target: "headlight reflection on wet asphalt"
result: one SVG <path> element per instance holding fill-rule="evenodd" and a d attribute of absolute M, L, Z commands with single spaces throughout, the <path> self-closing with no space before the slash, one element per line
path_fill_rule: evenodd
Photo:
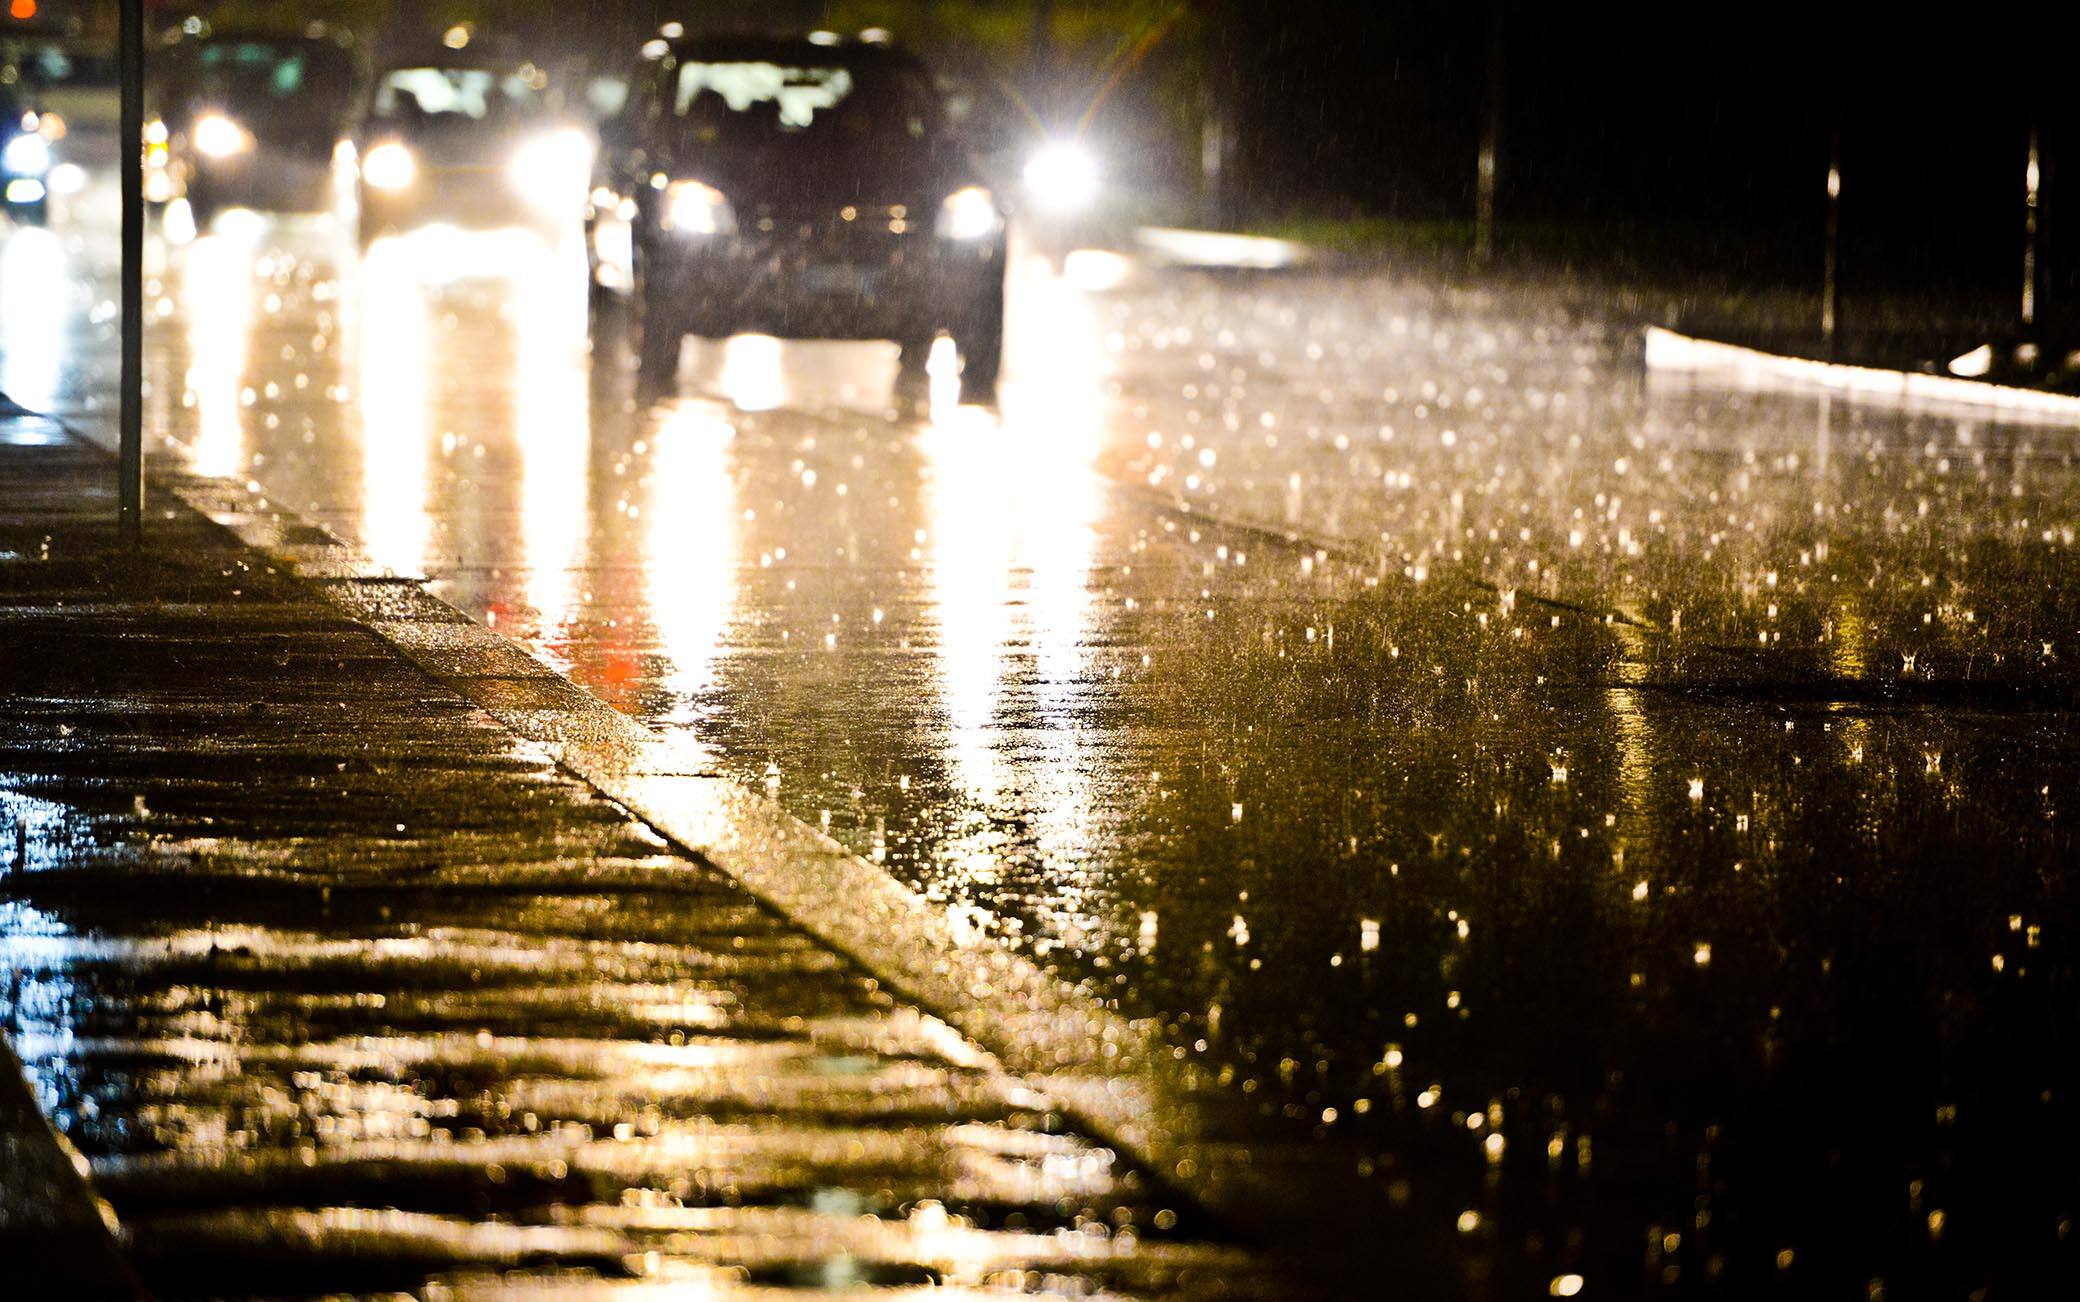
<path fill-rule="evenodd" d="M 1002 412 L 960 407 L 941 354 L 917 418 L 884 346 L 690 341 L 677 399 L 637 408 L 625 359 L 604 336 L 586 354 L 583 302 L 542 290 L 569 269 L 514 259 L 500 237 L 448 232 L 378 244 L 366 259 L 279 227 L 254 246 L 252 270 L 205 240 L 167 268 L 181 316 L 153 333 L 153 383 L 193 392 L 168 431 L 198 468 L 237 471 L 523 640 L 617 706 L 665 727 L 964 918 L 1162 1025 L 1207 1079 L 1364 1153 L 1436 1152 L 1445 1211 L 1469 1233 L 1587 1234 L 1630 1262 L 1653 1224 L 1652 1267 L 1698 1262 L 1698 1169 L 1733 1136 L 1799 1161 L 1949 1107 L 1980 1067 L 1917 1020 L 1915 996 L 1857 956 L 1879 953 L 1934 971 L 1972 1007 L 2036 1008 L 2044 964 L 2030 961 L 2065 851 L 2056 799 L 2074 777 L 2061 715 L 2020 708 L 1997 719 L 1936 708 L 1993 680 L 2057 694 L 2071 688 L 2073 462 L 2042 430 L 1787 396 L 1641 388 L 1608 329 L 1536 294 L 1507 311 L 1388 278 L 1223 282 L 1071 258 L 1069 280 L 1018 272 Z M 22 323 L 49 309 L 17 231 L 3 254 L 7 389 L 24 399 L 71 363 Z M 1859 1208 L 2011 1129 L 1993 1120 L 1824 1177 L 1832 1203 Z M 1762 1217 L 1801 1257 L 1857 1255 L 1761 1176 L 1707 1195 L 1720 1224 Z M 1826 1117 L 1795 1115 L 1759 1065 L 1793 1055 L 1828 1079 Z M 2062 1078 L 2027 1046 L 2010 1045 L 2018 1109 Z M 1890 1055 L 1882 1082 L 1844 1055 L 1848 1041 Z"/>

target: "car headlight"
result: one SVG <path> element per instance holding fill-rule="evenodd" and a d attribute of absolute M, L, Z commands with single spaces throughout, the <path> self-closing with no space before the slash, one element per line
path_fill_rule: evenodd
<path fill-rule="evenodd" d="M 192 136 L 196 149 L 206 157 L 214 159 L 227 158 L 246 151 L 253 143 L 251 135 L 243 128 L 221 113 L 209 113 L 198 119 L 193 127 Z"/>
<path fill-rule="evenodd" d="M 593 152 L 590 140 L 580 131 L 569 129 L 533 139 L 523 144 L 512 160 L 509 171 L 512 182 L 529 200 L 545 206 L 576 205 L 582 196 L 591 171 Z"/>
<path fill-rule="evenodd" d="M 671 183 L 666 190 L 666 201 L 661 219 L 663 229 L 693 235 L 712 235 L 726 233 L 734 228 L 734 214 L 730 204 L 721 192 L 701 182 L 688 180 Z"/>
<path fill-rule="evenodd" d="M 1100 186 L 1100 169 L 1097 159 L 1087 148 L 1073 141 L 1057 141 L 1043 146 L 1028 162 L 1022 173 L 1026 186 L 1041 207 L 1057 213 L 1073 213 L 1089 207 L 1096 200 Z"/>
<path fill-rule="evenodd" d="M 961 241 L 974 241 L 989 237 L 999 229 L 1001 218 L 993 197 L 987 189 L 979 186 L 968 186 L 954 192 L 942 204 L 937 223 L 937 232 L 941 237 Z"/>
<path fill-rule="evenodd" d="M 51 167 L 52 153 L 48 142 L 39 135 L 27 134 L 17 136 L 7 142 L 4 151 L 0 151 L 0 164 L 8 173 L 18 176 L 41 176 Z"/>
<path fill-rule="evenodd" d="M 404 190 L 412 185 L 417 176 L 417 163 L 410 150 L 401 143 L 392 141 L 380 144 L 371 149 L 362 161 L 361 171 L 364 181 L 374 189 L 393 192 Z"/>

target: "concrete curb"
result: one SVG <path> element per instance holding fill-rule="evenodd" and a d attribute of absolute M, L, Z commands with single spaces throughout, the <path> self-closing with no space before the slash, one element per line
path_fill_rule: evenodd
<path fill-rule="evenodd" d="M 1314 261 L 1314 251 L 1304 244 L 1272 237 L 1189 229 L 1145 226 L 1135 230 L 1133 240 L 1136 250 L 1168 266 L 1234 270 L 1284 270 Z"/>
<path fill-rule="evenodd" d="M 9 1294 L 26 1298 L 133 1299 L 145 1296 L 119 1243 L 115 1215 L 90 1187 L 85 1160 L 52 1125 L 38 1105 L 21 1064 L 4 1037 L 0 1037 L 0 1259 L 5 1259 Z"/>
<path fill-rule="evenodd" d="M 119 1228 L 111 1208 L 92 1190 L 86 1161 L 45 1115 L 24 1068 L 5 1035 L 0 1033 L 0 1260 L 4 1260 L 8 1285 L 23 1297 L 115 1299 L 146 1296 L 118 1240 Z M 29 441 L 42 442 L 64 437 L 61 424 L 27 411 L 0 393 L 0 419 L 19 434 L 22 422 L 39 427 Z M 0 848 L 10 864 L 24 851 L 24 828 L 9 828 L 8 844 Z"/>
<path fill-rule="evenodd" d="M 1847 365 L 1768 353 L 1759 350 L 1688 336 L 1657 326 L 1645 328 L 1645 364 L 1650 372 L 1692 373 L 1744 387 L 1794 387 L 1844 395 L 1850 398 L 1910 407 L 1973 412 L 2006 420 L 2080 426 L 2080 397 L 1940 375 Z"/>
<path fill-rule="evenodd" d="M 687 852 L 735 879 L 816 939 L 854 961 L 899 996 L 941 1017 L 1041 1092 L 1053 1106 L 1240 1235 L 1274 1246 L 1302 1273 L 1362 1279 L 1381 1267 L 1389 1248 L 1373 1213 L 1385 1201 L 1378 1185 L 1359 1174 L 1355 1155 L 1337 1153 L 1296 1126 L 1287 1140 L 1267 1142 L 1265 1120 L 1175 1051 L 1155 1024 L 1129 1019 L 987 938 L 976 938 L 878 867 L 604 703 L 511 643 L 424 590 L 425 578 L 386 569 L 243 484 L 151 466 L 147 485 L 193 509 L 313 588 L 326 602 L 396 650 L 434 680 L 549 750 L 564 768 Z M 1318 1296 L 1343 1296 L 1338 1283 L 1323 1279 Z M 72 429 L 73 436 L 105 451 L 104 442 Z"/>

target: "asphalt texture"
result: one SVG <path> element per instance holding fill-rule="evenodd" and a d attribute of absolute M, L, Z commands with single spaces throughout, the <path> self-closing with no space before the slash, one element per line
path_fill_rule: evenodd
<path fill-rule="evenodd" d="M 673 393 L 636 402 L 624 319 L 589 320 L 570 258 L 492 237 L 426 232 L 357 257 L 318 226 L 243 222 L 155 253 L 149 399 L 158 447 L 190 473 L 230 477 L 407 573 L 711 770 L 876 863 L 975 943 L 1021 955 L 1157 1035 L 1182 1068 L 1277 1132 L 1299 1125 L 1363 1185 L 1359 1214 L 1419 1249 L 1398 1290 L 1448 1296 L 2049 1296 L 2077 1281 L 2075 1147 L 2073 961 L 2080 463 L 2072 430 L 1817 397 L 1649 382 L 1625 311 L 1531 284 L 1501 290 L 1381 273 L 1193 274 L 1097 256 L 1014 272 L 1006 385 L 997 410 L 956 406 L 943 380 L 896 376 L 892 348 L 740 339 L 689 343 Z M 0 322 L 0 384 L 91 426 L 109 409 L 102 245 L 67 234 L 10 243 L 0 286 L 45 286 Z"/>
<path fill-rule="evenodd" d="M 124 1258 L 157 1296 L 648 1296 L 670 1288 L 726 1297 L 805 1287 L 843 1295 L 933 1287 L 935 1296 L 1028 1287 L 1134 1296 L 1265 1295 L 1269 1277 L 1233 1242 L 1209 1241 L 1206 1220 L 1099 1144 L 1066 1129 L 1046 1099 L 935 1018 L 910 1006 L 556 766 L 545 752 L 431 679 L 393 647 L 200 515 L 162 499 L 142 554 L 113 547 L 111 462 L 40 420 L 0 421 L 0 803 L 14 855 L 0 893 L 6 1032 L 50 1118 L 82 1153 L 121 1225 Z M 2 1230 L 59 1216 L 11 1167 Z M 115 1296 L 81 1268 L 37 1296 Z M 35 1128 L 10 1113 L 9 1148 Z"/>

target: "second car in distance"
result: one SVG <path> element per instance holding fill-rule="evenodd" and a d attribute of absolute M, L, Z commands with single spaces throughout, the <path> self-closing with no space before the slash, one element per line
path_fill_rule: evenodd
<path fill-rule="evenodd" d="M 503 60 L 473 48 L 464 51 L 440 50 L 423 59 L 394 61 L 376 73 L 357 134 L 357 199 L 361 243 L 430 222 L 475 227 L 531 227 L 553 238 L 577 222 L 592 164 L 594 146 L 588 134 L 559 114 L 552 100 L 547 73 L 530 62 Z"/>
<path fill-rule="evenodd" d="M 330 170 L 333 153 L 354 92 L 356 69 L 353 53 L 336 37 L 224 31 L 184 39 L 171 49 L 165 116 L 158 141 L 171 147 L 175 171 L 200 227 L 225 208 L 244 207 L 267 211 L 321 211 L 331 206 Z"/>

